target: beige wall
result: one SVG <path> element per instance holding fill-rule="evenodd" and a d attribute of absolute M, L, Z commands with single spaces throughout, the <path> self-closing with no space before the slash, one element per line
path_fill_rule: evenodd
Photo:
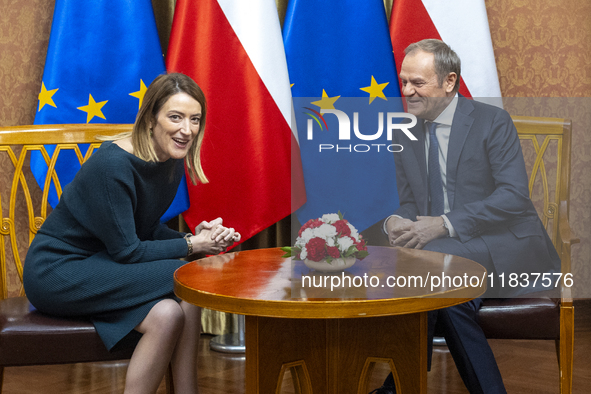
<path fill-rule="evenodd" d="M 486 5 L 502 92 L 505 97 L 591 97 L 591 0 L 486 0 Z M 53 10 L 53 2 L 44 0 L 0 0 L 0 126 L 27 124 L 33 123 L 41 81 Z M 568 117 L 573 120 L 573 139 L 571 203 L 571 222 L 577 236 L 581 237 L 581 244 L 573 249 L 574 278 L 591 282 L 591 175 L 588 169 L 591 158 L 591 114 L 583 99 L 572 99 L 559 106 L 542 103 L 528 108 L 520 108 L 518 115 Z M 153 0 L 162 42 L 165 48 L 168 39 L 174 0 Z M 276 0 L 281 14 L 285 12 L 286 0 Z"/>
<path fill-rule="evenodd" d="M 560 97 L 565 99 L 533 100 L 533 105 L 509 111 L 515 115 L 561 117 L 570 118 L 573 123 L 571 193 L 570 221 L 575 233 L 581 240 L 581 244 L 574 247 L 572 256 L 574 280 L 591 284 L 591 171 L 589 167 L 591 159 L 591 109 L 589 105 L 591 94 L 591 0 L 566 0 L 557 2 L 549 0 L 485 0 L 502 93 L 503 97 Z"/>

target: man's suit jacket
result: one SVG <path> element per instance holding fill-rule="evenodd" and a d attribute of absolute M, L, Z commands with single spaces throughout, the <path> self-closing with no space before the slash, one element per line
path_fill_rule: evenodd
<path fill-rule="evenodd" d="M 463 243 L 475 237 L 481 237 L 488 247 L 497 273 L 505 273 L 505 287 L 510 273 L 560 272 L 560 260 L 543 226 L 529 197 L 527 173 L 517 132 L 508 113 L 499 108 L 460 97 L 452 122 L 447 157 L 447 194 L 450 210 L 446 215 Z M 401 133 L 393 135 L 393 143 L 401 144 L 404 148 L 402 152 L 394 153 L 400 206 L 395 214 L 415 221 L 417 215 L 428 216 L 429 195 L 425 154 L 425 140 L 424 123 L 420 118 L 417 124 L 411 131 L 419 141 L 412 141 Z M 516 289 L 511 294 L 523 293 Z"/>

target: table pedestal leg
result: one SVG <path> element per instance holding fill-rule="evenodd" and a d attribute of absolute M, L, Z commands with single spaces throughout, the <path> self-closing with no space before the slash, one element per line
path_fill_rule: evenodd
<path fill-rule="evenodd" d="M 279 393 L 283 376 L 288 370 L 292 373 L 296 392 L 336 394 L 350 393 L 365 394 L 369 392 L 368 382 L 375 362 L 387 362 L 393 370 L 399 394 L 425 394 L 427 378 L 427 313 L 406 315 L 347 319 L 288 319 L 246 316 L 246 393 Z"/>
<path fill-rule="evenodd" d="M 210 349 L 218 352 L 242 354 L 245 353 L 245 338 L 244 334 L 245 324 L 245 319 L 244 315 L 238 315 L 238 333 L 232 333 L 220 335 L 215 337 L 210 340 Z"/>

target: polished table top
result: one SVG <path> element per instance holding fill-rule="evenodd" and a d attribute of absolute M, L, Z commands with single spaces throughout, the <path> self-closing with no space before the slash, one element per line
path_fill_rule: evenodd
<path fill-rule="evenodd" d="M 452 306 L 480 296 L 486 291 L 486 269 L 473 261 L 455 256 L 420 250 L 376 246 L 368 248 L 369 255 L 345 271 L 334 273 L 317 272 L 306 267 L 303 262 L 283 257 L 284 252 L 277 248 L 244 251 L 209 257 L 191 262 L 178 269 L 175 274 L 175 292 L 181 299 L 199 306 L 232 313 L 273 317 L 306 318 L 342 318 L 380 316 L 420 312 Z"/>

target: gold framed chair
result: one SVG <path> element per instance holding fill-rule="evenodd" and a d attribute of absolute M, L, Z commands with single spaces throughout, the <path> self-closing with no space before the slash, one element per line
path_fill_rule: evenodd
<path fill-rule="evenodd" d="M 570 181 L 571 161 L 571 139 L 572 125 L 569 119 L 512 116 L 513 120 L 518 132 L 528 169 L 530 195 L 561 259 L 562 275 L 571 274 L 571 246 L 579 242 L 573 235 L 569 223 Z M 560 394 L 572 393 L 574 330 L 574 308 L 570 287 L 564 286 L 564 281 L 558 299 L 554 296 L 531 298 L 485 299 L 482 307 L 479 312 L 479 323 L 488 339 L 538 339 L 555 340 L 560 374 Z"/>
<path fill-rule="evenodd" d="M 22 284 L 23 261 L 28 247 L 47 216 L 49 210 L 47 186 L 53 180 L 59 197 L 61 193 L 61 186 L 54 170 L 57 159 L 61 151 L 70 150 L 76 152 L 79 162 L 84 163 L 99 146 L 98 135 L 115 135 L 132 129 L 132 124 L 112 125 L 74 125 L 61 125 L 20 126 L 0 128 L 0 319 L 0 394 L 4 367 L 15 366 L 107 361 L 129 359 L 134 348 L 121 349 L 109 353 L 91 323 L 82 319 L 66 319 L 49 316 L 38 312 L 27 300 Z M 45 182 L 45 192 L 41 192 L 29 169 L 30 151 L 40 151 L 49 168 Z M 173 393 L 170 369 L 166 377 L 167 393 Z M 84 143 L 91 144 L 86 154 L 82 155 L 77 145 Z M 44 144 L 56 144 L 53 155 L 48 154 Z"/>

